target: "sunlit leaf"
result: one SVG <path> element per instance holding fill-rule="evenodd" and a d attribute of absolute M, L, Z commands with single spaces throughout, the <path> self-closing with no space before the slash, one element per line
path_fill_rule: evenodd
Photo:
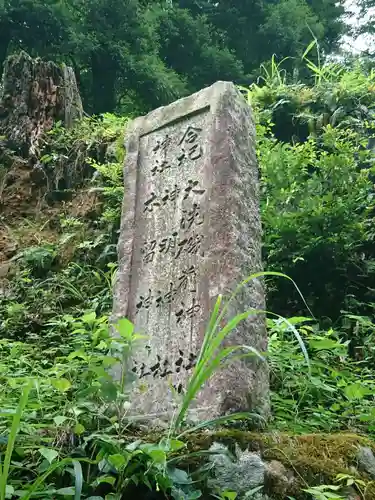
<path fill-rule="evenodd" d="M 164 451 L 160 449 L 149 450 L 148 454 L 152 459 L 153 461 L 157 463 L 164 464 L 166 460 L 166 455 Z"/>
<path fill-rule="evenodd" d="M 69 390 L 71 387 L 71 382 L 65 378 L 59 378 L 61 379 L 56 379 L 51 381 L 52 385 L 59 391 L 61 392 L 65 392 Z"/>
<path fill-rule="evenodd" d="M 106 483 L 114 486 L 116 479 L 114 476 L 110 476 L 106 475 L 105 476 L 101 476 L 96 479 L 95 482 L 97 484 Z"/>
<path fill-rule="evenodd" d="M 350 385 L 349 385 L 344 388 L 344 393 L 348 400 L 361 400 L 368 392 L 368 390 L 360 383 L 355 383 Z"/>
<path fill-rule="evenodd" d="M 74 432 L 76 435 L 80 435 L 84 433 L 85 431 L 85 427 L 80 423 L 76 423 L 74 427 Z"/>
<path fill-rule="evenodd" d="M 114 326 L 122 338 L 126 340 L 131 340 L 132 335 L 134 331 L 134 326 L 132 322 L 126 318 L 122 318 L 118 320 L 118 321 Z"/>
<path fill-rule="evenodd" d="M 9 499 L 12 498 L 12 497 L 15 492 L 14 487 L 10 485 L 6 484 L 5 498 Z"/>
<path fill-rule="evenodd" d="M 59 455 L 57 451 L 53 449 L 47 448 L 39 448 L 39 453 L 51 464 L 58 456 Z"/>
<path fill-rule="evenodd" d="M 328 338 L 324 338 L 320 339 L 316 338 L 318 339 L 313 339 L 309 340 L 309 344 L 313 349 L 320 350 L 328 350 L 340 347 L 340 343 L 334 340 Z"/>
<path fill-rule="evenodd" d="M 80 318 L 83 323 L 90 324 L 94 322 L 96 318 L 96 312 L 94 311 L 90 311 L 90 312 L 84 315 Z"/>
<path fill-rule="evenodd" d="M 108 462 L 118 471 L 122 469 L 128 461 L 122 454 L 114 454 L 108 456 Z"/>
<path fill-rule="evenodd" d="M 62 415 L 58 416 L 55 416 L 53 419 L 57 427 L 58 426 L 59 426 L 63 424 L 67 419 L 67 417 Z"/>

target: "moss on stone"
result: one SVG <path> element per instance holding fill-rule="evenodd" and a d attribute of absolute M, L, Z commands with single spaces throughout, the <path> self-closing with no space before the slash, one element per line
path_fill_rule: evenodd
<path fill-rule="evenodd" d="M 203 432 L 189 435 L 186 440 L 189 450 L 194 452 L 208 449 L 213 442 L 221 442 L 233 450 L 236 443 L 243 449 L 259 452 L 265 461 L 277 460 L 294 473 L 296 479 L 293 490 L 288 493 L 298 496 L 302 489 L 308 486 L 323 484 L 334 484 L 339 473 L 356 476 L 369 483 L 365 496 L 366 500 L 375 500 L 375 491 L 368 476 L 357 469 L 357 454 L 359 446 L 369 446 L 375 453 L 375 443 L 368 438 L 354 434 L 319 434 L 297 435 L 282 433 L 260 433 L 226 429 L 215 432 Z M 272 491 L 272 497 L 277 499 L 277 491 Z"/>
<path fill-rule="evenodd" d="M 235 429 L 224 429 L 212 432 L 204 431 L 187 434 L 184 438 L 189 451 L 186 455 L 186 449 L 181 452 L 185 455 L 182 461 L 191 471 L 202 465 L 205 455 L 198 452 L 207 451 L 214 442 L 225 444 L 233 452 L 236 444 L 243 450 L 247 449 L 259 453 L 266 463 L 276 459 L 294 474 L 295 479 L 292 490 L 287 494 L 297 498 L 308 498 L 301 490 L 309 486 L 327 484 L 337 484 L 337 475 L 341 473 L 362 479 L 367 485 L 364 500 L 375 500 L 375 482 L 364 472 L 358 470 L 357 455 L 360 446 L 368 446 L 375 452 L 375 442 L 366 437 L 355 434 L 344 433 L 328 434 L 312 434 L 298 435 L 286 433 L 271 432 L 267 433 L 252 432 Z M 146 442 L 157 442 L 163 435 L 157 432 L 142 437 Z M 285 498 L 284 494 L 279 494 L 275 485 L 271 485 L 269 492 L 272 499 Z"/>

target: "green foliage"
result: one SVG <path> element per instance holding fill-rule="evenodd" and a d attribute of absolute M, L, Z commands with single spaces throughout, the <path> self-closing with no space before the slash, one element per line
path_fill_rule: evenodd
<path fill-rule="evenodd" d="M 51 268 L 55 260 L 56 256 L 56 251 L 54 247 L 50 245 L 49 246 L 45 245 L 45 246 L 34 247 L 30 247 L 21 252 L 21 253 L 18 257 L 22 263 L 28 268 L 29 268 L 34 275 L 41 276 L 45 275 Z"/>
<path fill-rule="evenodd" d="M 147 11 L 147 18 L 154 24 L 160 46 L 160 55 L 164 62 L 179 75 L 181 79 L 185 80 L 190 91 L 198 90 L 218 80 L 232 80 L 237 81 L 244 78 L 243 65 L 227 47 L 223 45 L 204 16 L 193 16 L 188 9 L 181 9 L 176 6 L 168 7 L 164 6 L 161 8 L 157 3 Z"/>
<path fill-rule="evenodd" d="M 69 244 L 73 238 L 81 240 L 76 250 L 81 250 L 87 261 L 95 262 L 99 259 L 106 263 L 115 257 L 115 244 L 120 223 L 120 218 L 123 193 L 123 168 L 125 153 L 123 142 L 128 118 L 120 117 L 107 113 L 99 117 L 85 118 L 72 129 L 67 130 L 57 126 L 51 131 L 45 144 L 42 158 L 54 158 L 53 162 L 46 167 L 56 170 L 56 164 L 60 165 L 60 169 L 67 172 L 64 178 L 69 180 L 67 187 L 80 185 L 84 180 L 87 187 L 89 178 L 91 186 L 89 193 L 97 193 L 105 206 L 103 210 L 97 210 L 95 225 L 95 229 L 100 232 L 88 234 L 83 224 L 75 217 L 61 217 L 61 225 L 64 235 L 62 239 L 62 244 Z M 71 168 L 73 162 L 77 174 L 72 173 Z"/>
<path fill-rule="evenodd" d="M 71 262 L 68 266 L 53 273 L 48 277 L 39 278 L 32 275 L 29 270 L 18 272 L 11 285 L 6 296 L 0 298 L 0 332 L 2 338 L 14 338 L 18 340 L 41 341 L 45 345 L 57 345 L 66 341 L 65 336 L 69 327 L 64 315 L 61 317 L 62 312 L 68 315 L 75 316 L 81 314 L 83 310 L 91 310 L 100 315 L 109 313 L 112 302 L 112 284 L 116 268 L 115 264 L 110 264 L 103 270 L 91 267 L 89 265 L 81 266 L 76 263 Z"/>
<path fill-rule="evenodd" d="M 220 35 L 229 49 L 233 51 L 243 64 L 246 71 L 255 76 L 261 63 L 270 59 L 275 53 L 280 59 L 287 56 L 294 58 L 293 66 L 298 65 L 298 59 L 311 39 L 311 31 L 315 34 L 327 54 L 337 45 L 340 35 L 345 29 L 341 16 L 344 10 L 342 2 L 335 2 L 331 0 L 324 0 L 317 2 L 308 2 L 296 0 L 284 0 L 257 2 L 246 0 L 239 3 L 232 0 L 222 0 L 214 5 L 211 1 L 180 0 L 180 5 L 188 8 L 197 15 L 205 14 L 210 22 Z"/>
<path fill-rule="evenodd" d="M 118 334 L 116 338 L 109 335 L 107 317 L 98 318 L 92 311 L 78 318 L 63 317 L 69 329 L 69 342 L 58 347 L 50 347 L 41 351 L 38 345 L 33 346 L 19 342 L 0 341 L 0 361 L 2 381 L 0 395 L 1 414 L 0 431 L 6 431 L 9 419 L 13 414 L 12 406 L 17 404 L 18 388 L 30 379 L 14 417 L 3 468 L 0 472 L 1 499 L 5 496 L 5 488 L 27 498 L 37 495 L 52 499 L 56 495 L 77 495 L 79 489 L 79 499 L 95 495 L 102 484 L 108 484 L 114 494 L 122 492 L 129 484 L 141 482 L 151 488 L 157 487 L 163 491 L 173 488 L 190 491 L 191 482 L 185 473 L 167 465 L 167 457 L 185 444 L 172 439 L 156 445 L 135 442 L 125 447 L 126 413 L 131 372 L 117 384 L 108 373 L 108 369 L 128 359 L 132 347 L 139 337 L 125 319 L 118 324 Z M 74 465 L 75 484 L 69 487 L 69 468 Z M 34 479 L 25 482 L 24 466 Z M 21 440 L 14 441 L 18 431 Z"/>
<path fill-rule="evenodd" d="M 31 385 L 30 383 L 23 389 L 21 397 L 13 419 L 7 443 L 6 451 L 3 464 L 0 456 L 0 499 L 3 500 L 10 497 L 14 491 L 13 486 L 6 484 L 8 483 L 11 460 L 16 439 L 20 426 L 21 418 L 26 406 L 30 390 L 31 390 Z"/>
<path fill-rule="evenodd" d="M 9 417 L 14 414 L 13 407 L 17 405 L 18 390 L 27 380 L 29 384 L 14 418 L 5 460 L 3 485 L 8 479 L 8 491 L 28 499 L 35 496 L 52 499 L 56 494 L 84 498 L 101 495 L 102 484 L 106 485 L 107 498 L 118 498 L 133 487 L 142 485 L 151 490 L 162 491 L 167 498 L 192 500 L 200 497 L 202 493 L 194 478 L 176 466 L 179 460 L 175 453 L 186 448 L 186 444 L 173 436 L 180 428 L 187 410 L 202 383 L 182 402 L 176 418 L 168 432 L 156 443 L 146 443 L 140 440 L 129 441 L 129 428 L 133 419 L 126 414 L 131 406 L 131 387 L 135 376 L 130 369 L 131 349 L 144 338 L 137 334 L 129 320 L 121 319 L 115 326 L 118 335 L 111 336 L 107 316 L 98 317 L 93 310 L 78 317 L 65 315 L 47 325 L 51 328 L 66 328 L 65 342 L 57 345 L 40 343 L 31 344 L 8 340 L 0 340 L 0 364 L 1 374 L 0 407 L 5 409 L 0 414 L 0 434 L 7 430 Z M 219 361 L 232 362 L 240 356 L 229 357 L 236 349 L 246 350 L 246 346 L 220 349 L 223 338 L 246 316 L 240 314 L 215 336 L 212 329 L 208 331 L 201 358 L 208 365 L 203 377 L 205 382 L 219 368 Z M 218 317 L 219 303 L 210 322 L 211 326 L 219 324 L 225 310 Z M 192 387 L 199 380 L 202 370 L 197 365 L 192 376 Z M 109 374 L 118 368 L 121 364 L 123 376 L 118 381 Z M 233 415 L 215 422 L 224 423 L 244 415 Z M 36 479 L 25 481 L 24 468 Z M 14 447 L 16 431 L 22 438 Z M 71 465 L 73 465 L 74 487 L 70 476 Z M 216 423 L 206 422 L 196 428 Z M 211 366 L 207 361 L 212 357 Z M 19 422 L 23 412 L 23 422 Z"/>
<path fill-rule="evenodd" d="M 312 496 L 316 500 L 344 500 L 346 498 L 336 492 L 340 489 L 340 486 L 332 485 L 321 485 L 319 486 L 311 487 L 304 490 Z"/>
<path fill-rule="evenodd" d="M 186 418 L 191 405 L 206 382 L 220 369 L 237 360 L 253 357 L 264 362 L 264 357 L 254 347 L 246 345 L 233 345 L 225 346 L 225 339 L 239 324 L 254 314 L 266 313 L 253 308 L 238 314 L 228 320 L 223 327 L 231 303 L 234 299 L 249 282 L 262 277 L 272 275 L 288 279 L 288 277 L 279 273 L 259 272 L 249 276 L 240 283 L 229 297 L 224 301 L 220 294 L 217 299 L 207 326 L 202 344 L 193 373 L 189 379 L 185 393 L 171 425 L 172 432 L 177 432 Z M 254 418 L 259 420 L 259 415 L 244 413 L 235 413 L 228 416 L 220 417 L 212 421 L 198 423 L 193 430 L 215 424 L 221 424 L 240 419 Z M 299 333 L 292 324 L 281 318 L 280 319 L 288 324 L 300 344 L 307 363 L 309 363 L 307 355 Z M 178 436 L 193 431 L 189 429 Z"/>
<path fill-rule="evenodd" d="M 284 0 L 257 2 L 247 0 L 240 3 L 229 0 L 222 0 L 215 5 L 210 1 L 181 0 L 172 3 L 161 0 L 146 2 L 142 0 L 66 0 L 59 2 L 52 0 L 8 0 L 0 11 L 0 65 L 10 53 L 23 49 L 31 54 L 50 58 L 73 66 L 76 74 L 87 111 L 98 113 L 119 111 L 126 114 L 135 114 L 168 103 L 181 96 L 219 80 L 249 81 L 249 74 L 254 74 L 261 63 L 267 60 L 275 53 L 281 57 L 298 57 L 311 38 L 311 29 L 327 53 L 335 48 L 346 27 L 341 18 L 343 6 L 333 0 L 321 0 L 312 3 L 306 0 Z"/>
<path fill-rule="evenodd" d="M 98 163 L 94 160 L 90 160 L 90 164 L 100 175 L 99 186 L 93 189 L 96 191 L 101 192 L 106 202 L 106 207 L 101 215 L 101 219 L 104 224 L 111 225 L 119 228 L 122 203 L 124 193 L 123 182 L 123 161 L 119 162 L 113 162 L 102 164 Z"/>
<path fill-rule="evenodd" d="M 269 328 L 270 340 L 269 345 L 273 399 L 273 411 L 274 425 L 281 429 L 292 429 L 297 432 L 306 432 L 317 431 L 334 432 L 344 429 L 360 429 L 364 432 L 375 433 L 375 414 L 373 410 L 373 399 L 375 392 L 373 367 L 365 367 L 364 363 L 352 360 L 348 351 L 349 341 L 343 341 L 343 333 L 335 330 L 321 331 L 313 321 L 302 317 L 289 318 L 289 322 L 296 326 L 309 352 L 310 366 L 310 375 L 307 368 L 305 358 L 301 352 L 299 344 L 295 341 L 288 325 L 277 320 L 269 320 Z"/>
<path fill-rule="evenodd" d="M 354 292 L 356 285 L 351 277 L 355 268 L 365 268 L 362 252 L 365 245 L 370 242 L 367 220 L 373 209 L 373 202 L 370 196 L 372 168 L 360 168 L 361 164 L 366 164 L 371 157 L 370 152 L 365 149 L 366 143 L 361 137 L 349 130 L 341 130 L 326 126 L 318 140 L 311 138 L 304 143 L 291 145 L 269 140 L 260 141 L 258 152 L 263 167 L 264 197 L 263 219 L 266 229 L 264 252 L 269 267 L 281 270 L 299 282 L 311 308 L 319 315 L 329 314 L 335 318 L 339 313 L 346 295 Z M 335 297 L 328 298 L 330 291 L 336 290 Z M 338 288 L 341 283 L 341 294 Z M 303 282 L 299 277 L 304 276 Z"/>
<path fill-rule="evenodd" d="M 262 180 L 262 215 L 264 227 L 264 258 L 268 269 L 284 272 L 298 283 L 309 305 L 317 316 L 338 320 L 342 309 L 350 307 L 351 297 L 356 296 L 358 302 L 369 302 L 374 279 L 372 243 L 373 237 L 372 224 L 374 201 L 372 190 L 374 153 L 368 146 L 373 136 L 374 125 L 371 108 L 373 100 L 374 73 L 366 74 L 358 65 L 348 72 L 341 68 L 324 65 L 317 69 L 319 76 L 315 86 L 300 84 L 288 84 L 288 76 L 274 59 L 270 68 L 264 74 L 263 85 L 253 85 L 247 96 L 256 109 L 258 125 L 258 151 Z M 302 305 L 293 288 L 285 281 L 270 288 L 269 301 L 271 308 L 286 315 L 300 314 Z M 356 312 L 368 314 L 368 310 L 364 307 Z"/>
<path fill-rule="evenodd" d="M 1 448 L 0 497 L 49 498 L 66 497 L 113 500 L 126 496 L 140 498 L 148 492 L 160 492 L 161 498 L 192 499 L 208 495 L 219 498 L 236 498 L 237 491 L 207 491 L 208 468 L 185 467 L 204 455 L 206 450 L 192 451 L 184 441 L 191 433 L 212 425 L 228 425 L 235 420 L 250 420 L 254 417 L 245 412 L 189 426 L 189 409 L 200 390 L 216 370 L 243 356 L 267 357 L 271 368 L 272 416 L 269 430 L 299 433 L 353 431 L 375 436 L 374 333 L 372 294 L 375 268 L 373 250 L 373 153 L 369 147 L 374 128 L 372 106 L 375 88 L 374 73 L 355 65 L 351 70 L 325 63 L 312 54 L 317 45 L 315 40 L 302 56 L 312 72 L 310 85 L 295 82 L 274 57 L 262 66 L 262 78 L 248 90 L 243 89 L 255 109 L 261 177 L 265 267 L 271 271 L 246 278 L 229 299 L 218 298 L 192 375 L 182 396 L 176 395 L 176 412 L 166 433 L 139 440 L 131 416 L 133 372 L 129 369 L 132 349 L 142 338 L 126 318 L 117 323 L 117 336 L 111 336 L 109 322 L 117 257 L 115 252 L 123 193 L 123 132 L 128 120 L 110 114 L 85 119 L 70 131 L 57 124 L 46 138 L 40 161 L 51 182 L 46 194 L 52 196 L 45 219 L 19 223 L 12 231 L 20 250 L 11 263 L 15 266 L 5 292 L 0 295 L 0 439 L 7 449 Z M 236 312 L 233 318 L 226 318 L 234 295 L 252 278 L 266 278 L 268 287 L 268 314 L 269 354 L 256 352 L 251 346 L 226 346 L 222 344 L 228 334 L 255 311 Z M 187 40 L 189 31 L 201 36 L 199 43 L 190 39 L 195 56 L 208 61 L 209 46 L 201 47 L 209 32 L 203 18 L 155 4 L 148 12 L 151 31 L 163 26 L 166 61 L 182 32 Z M 305 483 L 305 497 L 322 500 L 339 497 L 344 486 L 353 486 L 362 496 L 369 484 L 348 472 L 337 477 L 337 485 Z M 193 57 L 189 63 L 192 75 L 183 82 L 204 81 L 206 68 L 195 69 Z M 95 211 L 79 211 L 93 193 L 95 197 Z M 124 367 L 121 380 L 110 375 L 121 363 Z M 322 320 L 304 317 L 308 305 Z M 53 199 L 56 191 L 71 198 Z M 190 49 L 180 44 L 180 57 Z M 109 7 L 97 2 L 98 10 Z M 33 232 L 33 239 L 23 237 Z"/>

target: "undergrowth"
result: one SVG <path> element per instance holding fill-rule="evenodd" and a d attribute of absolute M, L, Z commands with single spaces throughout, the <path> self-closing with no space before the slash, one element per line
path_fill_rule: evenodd
<path fill-rule="evenodd" d="M 114 500 L 127 496 L 181 499 L 210 498 L 236 498 L 236 492 L 209 489 L 208 449 L 191 449 L 199 429 L 191 437 L 185 424 L 190 403 L 214 369 L 211 361 L 219 362 L 237 351 L 220 351 L 221 340 L 247 313 L 234 319 L 229 329 L 221 329 L 220 299 L 206 333 L 206 340 L 186 394 L 167 432 L 153 437 L 130 418 L 132 371 L 116 382 L 109 374 L 110 368 L 127 358 L 140 338 L 126 319 L 118 324 L 119 336 L 111 337 L 109 321 L 112 305 L 112 288 L 116 273 L 116 249 L 122 202 L 123 131 L 128 120 L 107 114 L 100 118 L 86 118 L 69 132 L 58 124 L 46 137 L 39 163 L 48 181 L 39 192 L 38 216 L 34 219 L 1 220 L 1 229 L 14 248 L 6 261 L 8 272 L 0 277 L 0 498 L 84 498 Z M 284 315 L 288 320 L 270 314 L 268 320 L 272 416 L 266 430 L 274 436 L 285 434 L 338 433 L 360 433 L 373 440 L 375 432 L 375 389 L 373 304 L 370 299 L 374 282 L 373 233 L 373 153 L 368 144 L 373 134 L 374 75 L 356 67 L 349 70 L 331 66 L 314 68 L 314 86 L 291 81 L 274 59 L 266 69 L 263 80 L 246 92 L 256 111 L 259 155 L 262 179 L 262 210 L 265 229 L 265 268 L 284 272 L 298 284 L 311 309 L 320 319 L 302 316 L 307 310 L 295 286 L 275 272 L 265 275 L 269 291 L 268 309 Z M 312 485 L 302 482 L 296 496 L 328 499 L 349 482 L 363 499 L 371 481 L 348 469 L 333 472 L 328 478 L 336 484 Z M 0 179 L 0 192 L 6 197 L 6 186 Z M 249 345 L 247 354 L 258 355 Z M 222 420 L 215 424 L 225 426 L 229 422 Z"/>

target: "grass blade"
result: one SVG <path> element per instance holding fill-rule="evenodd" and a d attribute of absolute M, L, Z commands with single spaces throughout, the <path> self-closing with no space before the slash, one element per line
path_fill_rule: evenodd
<path fill-rule="evenodd" d="M 303 341 L 297 329 L 288 320 L 277 314 L 268 311 L 256 309 L 252 309 L 240 314 L 229 320 L 223 328 L 219 328 L 225 317 L 231 303 L 242 288 L 252 280 L 266 276 L 273 276 L 285 278 L 292 282 L 310 313 L 312 317 L 314 317 L 295 282 L 289 277 L 283 273 L 270 271 L 268 272 L 260 271 L 249 276 L 239 284 L 229 298 L 224 304 L 221 311 L 222 299 L 221 294 L 217 299 L 206 330 L 195 368 L 188 382 L 186 391 L 178 411 L 172 421 L 170 429 L 175 433 L 184 420 L 190 406 L 193 401 L 202 387 L 217 369 L 221 368 L 236 360 L 254 355 L 263 360 L 259 352 L 252 347 L 246 346 L 236 346 L 221 348 L 221 346 L 226 337 L 236 328 L 239 323 L 254 314 L 270 314 L 279 318 L 286 323 L 297 339 L 306 360 L 310 375 L 311 371 L 308 354 Z M 227 357 L 240 349 L 250 351 L 250 353 L 236 355 L 227 360 Z M 221 362 L 226 361 L 224 366 Z"/>
<path fill-rule="evenodd" d="M 21 419 L 26 405 L 28 400 L 29 394 L 32 387 L 32 382 L 29 382 L 23 389 L 16 413 L 14 415 L 8 441 L 4 462 L 0 479 L 0 499 L 5 500 L 6 493 L 6 489 L 8 478 L 11 460 L 12 455 L 15 443 L 16 437 L 19 431 Z"/>
<path fill-rule="evenodd" d="M 216 323 L 219 316 L 220 307 L 222 302 L 222 295 L 219 295 L 217 299 L 212 313 L 210 319 L 208 326 L 205 333 L 202 345 L 200 352 L 200 355 L 198 359 L 197 364 L 199 363 L 199 358 L 204 355 L 204 354 L 209 346 L 212 337 L 214 333 L 215 329 L 214 327 Z"/>
<path fill-rule="evenodd" d="M 80 500 L 81 498 L 83 483 L 83 476 L 82 467 L 79 461 L 77 460 L 73 460 L 74 471 L 75 477 L 75 493 L 74 500 Z"/>
<path fill-rule="evenodd" d="M 251 310 L 238 315 L 234 318 L 221 330 L 213 337 L 213 331 L 208 333 L 211 337 L 208 348 L 206 347 L 205 352 L 200 353 L 196 367 L 188 383 L 187 390 L 180 409 L 173 425 L 176 430 L 181 424 L 192 402 L 203 385 L 211 376 L 215 370 L 219 367 L 220 363 L 227 355 L 236 350 L 243 349 L 243 346 L 231 346 L 221 350 L 214 356 L 224 339 L 240 322 L 256 312 L 256 310 Z M 247 349 L 260 356 L 255 349 L 251 347 L 247 347 Z"/>
<path fill-rule="evenodd" d="M 316 39 L 313 39 L 308 46 L 302 56 L 302 59 L 305 59 L 308 54 L 314 47 L 317 43 Z"/>
<path fill-rule="evenodd" d="M 58 462 L 52 463 L 45 473 L 39 476 L 35 482 L 32 485 L 25 495 L 22 496 L 22 500 L 30 500 L 31 496 L 38 490 L 39 486 L 41 486 L 50 474 L 59 468 L 77 462 L 84 462 L 90 464 L 97 464 L 97 461 L 88 459 L 76 459 L 66 458 Z"/>

